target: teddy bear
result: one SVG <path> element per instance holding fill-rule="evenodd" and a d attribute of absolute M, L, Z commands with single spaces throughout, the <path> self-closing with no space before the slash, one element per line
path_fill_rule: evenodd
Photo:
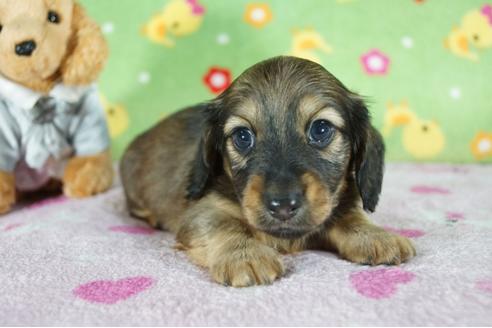
<path fill-rule="evenodd" d="M 98 25 L 88 17 L 81 5 L 72 0 L 1 0 L 0 5 L 0 213 L 7 213 L 14 207 L 18 194 L 37 191 L 54 181 L 59 181 L 66 196 L 74 198 L 86 197 L 105 191 L 112 185 L 113 169 L 110 153 L 110 140 L 104 113 L 95 82 L 108 57 L 108 47 Z"/>

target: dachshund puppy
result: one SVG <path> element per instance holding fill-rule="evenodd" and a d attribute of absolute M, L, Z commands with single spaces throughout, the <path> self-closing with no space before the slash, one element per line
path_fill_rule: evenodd
<path fill-rule="evenodd" d="M 398 264 L 414 256 L 415 250 L 409 240 L 386 231 L 370 223 L 364 213 L 375 211 L 382 185 L 384 158 L 384 146 L 381 136 L 370 124 L 368 111 L 360 97 L 353 93 L 321 66 L 313 62 L 293 57 L 277 57 L 259 63 L 248 69 L 223 93 L 213 101 L 177 112 L 137 138 L 129 147 L 121 161 L 121 173 L 130 212 L 154 225 L 175 233 L 178 244 L 196 264 L 208 268 L 214 280 L 222 284 L 238 287 L 271 283 L 285 273 L 280 254 L 312 249 L 332 250 L 349 261 L 364 264 Z"/>

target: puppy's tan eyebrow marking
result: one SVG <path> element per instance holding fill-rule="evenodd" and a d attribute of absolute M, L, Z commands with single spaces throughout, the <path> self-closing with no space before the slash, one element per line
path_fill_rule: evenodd
<path fill-rule="evenodd" d="M 227 121 L 224 126 L 224 135 L 228 136 L 232 134 L 233 131 L 238 127 L 246 127 L 251 128 L 252 126 L 250 122 L 246 119 L 241 116 L 237 115 L 232 115 Z"/>
<path fill-rule="evenodd" d="M 337 110 L 331 107 L 327 107 L 325 108 L 324 108 L 319 111 L 314 115 L 312 120 L 317 120 L 322 119 L 326 120 L 330 122 L 338 128 L 343 128 L 345 124 L 344 120 Z"/>
<path fill-rule="evenodd" d="M 249 124 L 252 126 L 256 123 L 259 116 L 259 106 L 255 100 L 250 97 L 250 98 L 243 97 L 239 102 L 238 106 L 234 110 L 232 114 L 241 117 L 247 121 L 251 123 Z"/>
<path fill-rule="evenodd" d="M 339 112 L 334 108 L 328 106 L 317 97 L 311 95 L 303 97 L 299 104 L 299 112 L 301 120 L 305 125 L 312 121 L 318 119 L 323 119 L 328 121 L 338 128 L 342 128 L 345 126 L 345 122 L 343 118 Z"/>

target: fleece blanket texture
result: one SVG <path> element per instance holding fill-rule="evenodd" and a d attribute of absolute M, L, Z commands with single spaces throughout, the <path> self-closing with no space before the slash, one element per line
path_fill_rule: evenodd
<path fill-rule="evenodd" d="M 212 281 L 206 271 L 191 264 L 183 253 L 173 248 L 175 241 L 170 233 L 152 230 L 126 213 L 123 195 L 118 183 L 107 193 L 90 199 L 77 201 L 58 197 L 24 205 L 0 220 L 0 325 L 288 325 L 383 325 L 492 325 L 492 203 L 491 198 L 492 166 L 457 166 L 429 164 L 392 164 L 387 167 L 382 199 L 377 211 L 372 217 L 373 221 L 389 230 L 413 238 L 418 253 L 417 257 L 398 267 L 356 265 L 340 259 L 334 254 L 318 251 L 309 251 L 283 257 L 288 269 L 287 275 L 270 286 L 236 289 L 219 285 Z"/>

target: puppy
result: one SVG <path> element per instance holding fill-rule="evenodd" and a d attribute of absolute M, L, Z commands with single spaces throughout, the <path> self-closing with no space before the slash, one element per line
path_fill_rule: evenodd
<path fill-rule="evenodd" d="M 137 138 L 122 157 L 121 172 L 129 209 L 133 215 L 176 234 L 178 244 L 196 264 L 208 268 L 214 280 L 222 284 L 238 287 L 271 283 L 285 273 L 280 254 L 312 249 L 335 250 L 343 259 L 362 264 L 398 264 L 414 256 L 416 251 L 409 240 L 386 231 L 370 223 L 364 211 L 373 212 L 377 204 L 383 179 L 384 147 L 381 136 L 370 124 L 368 111 L 362 100 L 348 89 L 321 66 L 313 62 L 293 57 L 277 57 L 259 63 L 248 69 L 223 93 L 213 101 L 177 112 Z"/>

